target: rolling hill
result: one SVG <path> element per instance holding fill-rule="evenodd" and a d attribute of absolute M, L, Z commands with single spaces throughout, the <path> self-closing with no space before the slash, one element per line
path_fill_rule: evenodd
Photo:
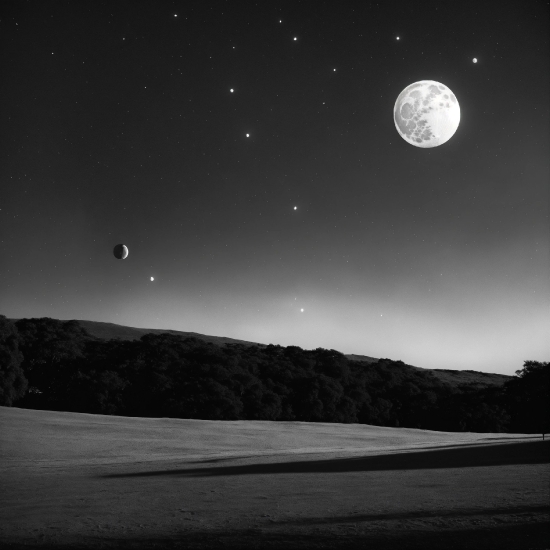
<path fill-rule="evenodd" d="M 238 344 L 246 346 L 256 346 L 263 347 L 267 345 L 258 343 L 225 337 L 205 335 L 199 333 L 179 331 L 167 329 L 152 329 L 129 327 L 111 323 L 82 320 L 78 320 L 79 324 L 91 335 L 97 338 L 106 339 L 136 340 L 149 333 L 158 334 L 167 333 L 179 336 L 196 338 L 220 346 L 231 344 Z M 468 370 L 463 371 L 444 369 L 426 369 L 419 367 L 411 366 L 412 368 L 428 372 L 444 383 L 454 386 L 458 386 L 463 384 L 475 386 L 501 386 L 512 377 L 503 374 L 487 373 Z M 353 354 L 344 354 L 348 360 L 369 363 L 376 363 L 379 359 L 368 356 Z"/>
<path fill-rule="evenodd" d="M 147 334 L 160 334 L 167 333 L 186 338 L 195 338 L 219 346 L 235 344 L 249 346 L 267 347 L 265 344 L 219 336 L 206 335 L 193 332 L 180 331 L 169 329 L 153 329 L 124 326 L 113 323 L 84 320 L 76 320 L 92 337 L 107 340 L 111 339 L 130 340 L 137 340 Z M 469 370 L 427 369 L 407 364 L 407 367 L 430 373 L 440 381 L 451 386 L 467 385 L 476 387 L 489 386 L 501 386 L 512 377 L 504 374 L 490 373 Z M 355 354 L 344 354 L 348 360 L 369 363 L 376 363 L 380 359 L 368 356 Z M 19 319 L 9 319 L 14 322 Z"/>

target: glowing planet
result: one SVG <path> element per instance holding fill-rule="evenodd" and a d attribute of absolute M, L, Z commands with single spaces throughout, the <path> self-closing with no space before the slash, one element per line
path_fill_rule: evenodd
<path fill-rule="evenodd" d="M 301 311 L 303 314 L 304 310 L 302 307 L 300 311 Z"/>
<path fill-rule="evenodd" d="M 150 279 L 152 281 L 154 281 L 154 277 L 151 276 Z"/>
<path fill-rule="evenodd" d="M 250 137 L 250 134 L 247 133 L 246 136 L 247 138 Z"/>
<path fill-rule="evenodd" d="M 126 259 L 129 253 L 128 248 L 123 244 L 118 244 L 114 247 L 113 252 L 115 258 L 120 259 Z"/>
<path fill-rule="evenodd" d="M 473 63 L 477 63 L 477 58 L 473 58 L 472 62 L 473 60 Z"/>
<path fill-rule="evenodd" d="M 232 89 L 231 87 L 230 92 L 233 93 L 234 91 L 233 87 Z"/>
<path fill-rule="evenodd" d="M 405 88 L 397 98 L 394 108 L 394 120 L 397 131 L 405 141 L 417 147 L 426 148 L 436 147 L 446 142 L 453 136 L 457 129 L 460 121 L 460 107 L 456 97 L 449 88 L 438 82 L 430 80 L 417 81 Z"/>
<path fill-rule="evenodd" d="M 297 210 L 297 206 L 294 206 L 294 210 Z"/>

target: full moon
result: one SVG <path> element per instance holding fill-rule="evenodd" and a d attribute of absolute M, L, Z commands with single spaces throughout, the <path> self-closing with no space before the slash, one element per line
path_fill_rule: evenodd
<path fill-rule="evenodd" d="M 127 247 L 123 244 L 118 244 L 114 247 L 113 252 L 115 258 L 120 259 L 126 259 L 128 255 L 129 252 Z"/>
<path fill-rule="evenodd" d="M 430 80 L 425 80 L 413 83 L 404 89 L 397 98 L 394 108 L 394 120 L 397 131 L 405 141 L 417 147 L 426 148 L 436 147 L 446 142 L 453 136 L 457 129 L 460 121 L 460 107 L 457 99 L 450 89 L 438 82 Z"/>

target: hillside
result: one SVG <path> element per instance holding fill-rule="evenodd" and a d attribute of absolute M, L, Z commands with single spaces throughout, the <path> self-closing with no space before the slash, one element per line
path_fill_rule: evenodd
<path fill-rule="evenodd" d="M 97 338 L 106 339 L 118 338 L 122 340 L 136 340 L 149 333 L 158 334 L 167 333 L 184 337 L 192 337 L 221 346 L 228 344 L 239 344 L 247 346 L 257 346 L 263 348 L 265 344 L 217 336 L 205 335 L 193 332 L 188 332 L 165 329 L 149 329 L 130 327 L 110 323 L 82 320 L 78 320 L 79 324 L 85 328 L 89 334 Z M 452 386 L 457 386 L 465 384 L 475 386 L 501 386 L 511 377 L 506 375 L 471 371 L 463 371 L 439 369 L 427 369 L 411 366 L 414 369 L 430 373 L 439 380 Z M 369 363 L 376 363 L 379 359 L 368 356 L 353 354 L 344 354 L 348 360 Z"/>
<path fill-rule="evenodd" d="M 178 331 L 169 329 L 150 329 L 129 327 L 112 323 L 82 320 L 78 320 L 78 323 L 91 335 L 97 338 L 106 339 L 137 340 L 146 334 L 160 334 L 167 333 L 186 338 L 195 338 L 220 346 L 228 344 L 239 344 L 249 346 L 256 346 L 265 347 L 265 345 L 252 342 L 224 337 L 205 335 L 193 332 Z"/>
<path fill-rule="evenodd" d="M 169 329 L 153 329 L 130 327 L 112 323 L 83 320 L 76 321 L 93 337 L 105 340 L 115 339 L 126 340 L 138 340 L 146 334 L 161 334 L 166 333 L 187 338 L 194 338 L 220 346 L 235 344 L 247 346 L 257 346 L 265 349 L 265 344 L 219 336 L 213 336 L 192 332 L 180 331 Z M 507 375 L 466 370 L 464 371 L 444 369 L 427 369 L 407 364 L 407 367 L 433 375 L 437 380 L 454 387 L 465 385 L 476 387 L 501 386 L 512 377 Z M 347 359 L 354 362 L 377 363 L 379 359 L 373 357 L 355 354 L 344 354 Z M 18 319 L 11 319 L 12 323 Z"/>

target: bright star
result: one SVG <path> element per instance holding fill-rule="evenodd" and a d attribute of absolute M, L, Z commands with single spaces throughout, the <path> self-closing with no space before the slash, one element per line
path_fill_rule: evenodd
<path fill-rule="evenodd" d="M 294 37 L 293 40 L 296 41 L 297 41 L 297 37 Z"/>
<path fill-rule="evenodd" d="M 152 281 L 154 281 L 154 277 L 151 276 L 150 279 Z"/>
<path fill-rule="evenodd" d="M 233 93 L 234 91 L 234 89 L 230 89 L 230 92 Z"/>
<path fill-rule="evenodd" d="M 247 138 L 251 135 L 247 133 L 246 136 Z"/>
<path fill-rule="evenodd" d="M 294 206 L 294 210 L 297 210 L 297 206 Z"/>
<path fill-rule="evenodd" d="M 303 314 L 304 310 L 302 307 L 300 311 L 301 311 Z"/>
<path fill-rule="evenodd" d="M 400 40 L 400 37 L 398 36 L 397 35 L 396 40 Z"/>
<path fill-rule="evenodd" d="M 472 62 L 473 60 L 473 63 L 477 63 L 477 58 L 473 58 Z"/>

